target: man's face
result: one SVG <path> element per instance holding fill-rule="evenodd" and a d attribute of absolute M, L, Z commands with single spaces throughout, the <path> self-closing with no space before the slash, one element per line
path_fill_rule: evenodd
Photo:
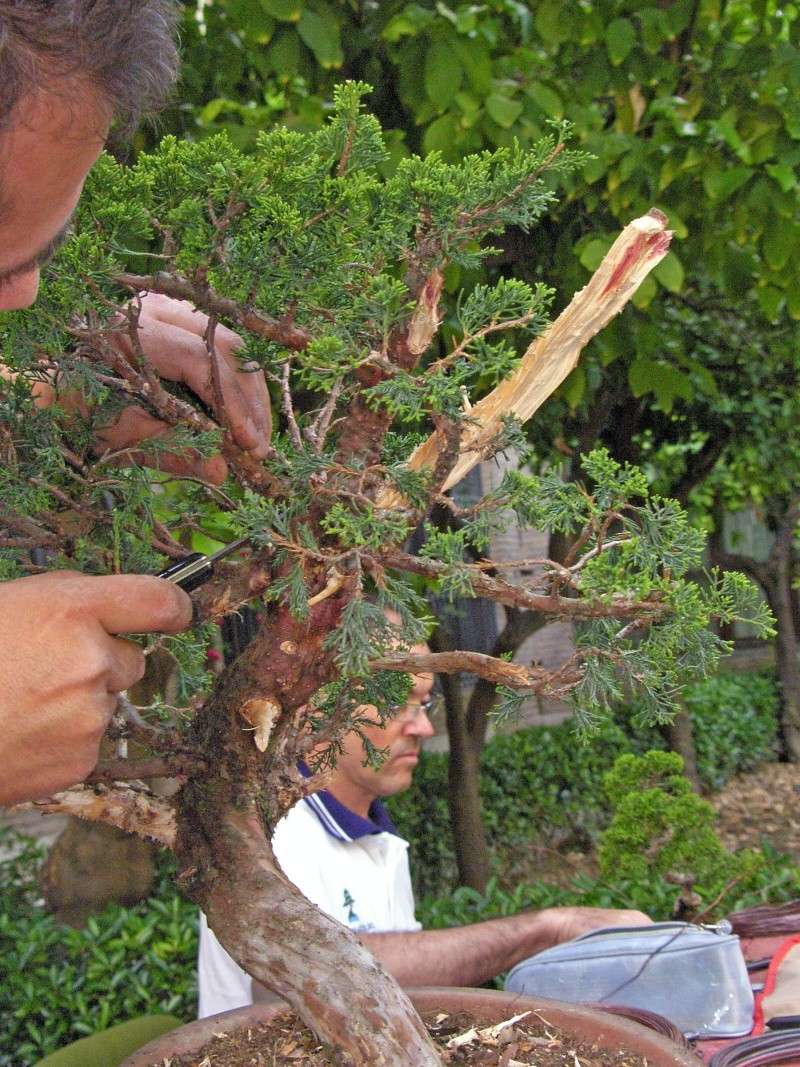
<path fill-rule="evenodd" d="M 37 296 L 40 269 L 61 237 L 77 204 L 86 176 L 101 152 L 109 123 L 101 107 L 83 94 L 68 95 L 65 88 L 65 100 L 57 98 L 56 93 L 27 98 L 17 107 L 12 128 L 0 132 L 0 311 L 28 307 Z"/>
<path fill-rule="evenodd" d="M 371 799 L 393 795 L 409 787 L 418 761 L 422 740 L 432 736 L 435 732 L 426 712 L 420 705 L 430 697 L 434 677 L 427 673 L 413 676 L 413 686 L 406 706 L 382 727 L 379 723 L 377 710 L 369 705 L 362 710 L 363 715 L 375 720 L 376 725 L 362 727 L 364 736 L 377 748 L 386 752 L 386 759 L 377 770 L 364 765 L 365 753 L 361 737 L 355 732 L 346 736 L 329 789 L 345 803 L 352 802 L 350 794 L 355 791 Z M 415 647 L 412 651 L 418 653 L 429 652 L 426 645 Z"/>

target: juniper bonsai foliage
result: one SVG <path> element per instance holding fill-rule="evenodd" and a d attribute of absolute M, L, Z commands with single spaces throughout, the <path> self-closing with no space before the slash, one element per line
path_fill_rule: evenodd
<path fill-rule="evenodd" d="M 730 853 L 723 845 L 714 828 L 716 813 L 712 804 L 696 795 L 683 773 L 683 760 L 677 753 L 651 751 L 642 756 L 627 754 L 620 756 L 604 779 L 604 786 L 614 809 L 613 821 L 601 836 L 599 851 L 601 874 L 605 877 L 622 877 L 637 887 L 657 879 L 675 886 L 675 913 L 681 918 L 705 917 L 704 907 L 711 911 L 735 888 L 739 892 L 753 887 L 765 863 L 764 853 L 751 849 Z"/>
<path fill-rule="evenodd" d="M 701 564 L 702 542 L 674 502 L 653 497 L 642 474 L 599 451 L 586 458 L 587 486 L 568 485 L 529 456 L 496 490 L 470 508 L 460 508 L 443 492 L 455 463 L 526 443 L 509 406 L 480 438 L 475 400 L 497 383 L 507 391 L 525 345 L 544 330 L 553 291 L 506 278 L 463 294 L 444 318 L 446 282 L 455 267 L 468 271 L 492 250 L 488 238 L 511 224 L 531 230 L 551 202 L 556 178 L 580 162 L 562 125 L 533 149 L 505 148 L 446 165 L 437 155 L 403 160 L 388 177 L 380 127 L 361 107 L 366 86 L 348 83 L 338 90 L 328 126 L 310 135 L 282 129 L 261 133 L 256 151 L 245 157 L 222 136 L 190 145 L 169 138 L 129 169 L 104 156 L 91 175 L 71 237 L 58 253 L 34 311 L 0 318 L 0 345 L 11 373 L 2 398 L 0 564 L 4 578 L 67 566 L 91 573 L 158 570 L 170 559 L 242 536 L 248 543 L 195 597 L 198 625 L 190 635 L 168 640 L 182 668 L 178 700 L 139 710 L 122 701 L 110 735 L 144 744 L 148 758 L 105 760 L 85 787 L 68 791 L 45 804 L 148 834 L 176 850 L 183 890 L 202 906 L 223 945 L 255 977 L 287 998 L 318 1033 L 359 1064 L 435 1064 L 436 1056 L 406 999 L 350 934 L 310 906 L 283 878 L 270 851 L 270 830 L 294 801 L 320 786 L 342 736 L 362 723 L 366 704 L 385 717 L 408 693 L 408 671 L 472 671 L 501 682 L 509 706 L 524 692 L 566 694 L 587 724 L 624 691 L 640 691 L 650 717 L 669 715 L 682 677 L 712 669 L 727 647 L 708 629 L 711 621 L 746 617 L 765 630 L 769 622 L 746 580 L 730 574 L 698 584 L 687 576 Z M 574 656 L 557 672 L 460 651 L 416 656 L 409 650 L 427 631 L 420 576 L 433 588 L 571 618 L 578 634 Z M 184 299 L 208 315 L 211 407 L 157 379 L 138 342 L 137 321 L 148 292 Z M 242 333 L 241 367 L 263 369 L 271 385 L 280 425 L 263 464 L 235 444 L 222 404 L 214 334 L 220 322 Z M 499 564 L 465 562 L 465 547 L 486 551 L 494 534 L 517 521 L 577 534 L 565 562 L 529 561 L 535 576 L 518 583 Z M 203 673 L 206 626 L 247 603 L 259 603 L 262 621 L 253 643 L 212 683 Z M 169 432 L 132 450 L 98 451 L 97 432 L 133 401 L 169 425 Z M 227 461 L 229 477 L 222 487 L 158 470 L 166 452 L 217 450 Z M 666 248 L 659 221 L 648 220 L 655 239 L 638 230 L 601 291 L 632 291 L 626 271 L 635 258 Z M 454 511 L 458 529 L 444 534 L 430 527 L 423 553 L 410 555 L 403 544 L 436 502 Z M 181 775 L 182 789 L 170 802 L 149 793 L 140 779 L 165 774 Z M 311 763 L 310 780 L 297 770 L 300 759 Z M 433 461 L 416 463 L 422 441 Z M 400 614 L 400 627 L 388 622 L 385 607 Z M 373 1025 L 376 1003 L 385 1025 Z"/>

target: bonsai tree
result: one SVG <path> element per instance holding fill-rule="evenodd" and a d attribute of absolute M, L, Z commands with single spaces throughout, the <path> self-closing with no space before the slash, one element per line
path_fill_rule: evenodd
<path fill-rule="evenodd" d="M 178 700 L 136 709 L 123 699 L 110 731 L 118 755 L 100 763 L 87 782 L 40 804 L 140 833 L 175 850 L 182 890 L 202 907 L 222 945 L 253 977 L 288 1000 L 316 1033 L 359 1065 L 435 1065 L 437 1053 L 405 996 L 350 933 L 306 901 L 278 869 L 270 847 L 271 829 L 294 802 L 324 785 L 339 740 L 362 722 L 365 704 L 384 715 L 408 693 L 410 671 L 469 672 L 499 681 L 508 707 L 529 692 L 570 695 L 584 724 L 630 687 L 643 691 L 652 716 L 668 715 L 684 672 L 711 670 L 726 647 L 708 628 L 713 618 L 767 621 L 745 579 L 731 573 L 698 586 L 685 577 L 701 561 L 702 541 L 676 503 L 651 497 L 644 476 L 600 451 L 586 458 L 587 487 L 564 484 L 557 470 L 510 473 L 497 490 L 470 508 L 459 508 L 446 492 L 475 463 L 513 444 L 525 448 L 521 425 L 571 371 L 584 344 L 618 311 L 669 247 L 664 218 L 655 212 L 628 225 L 589 284 L 547 329 L 552 290 L 508 279 L 469 288 L 469 272 L 492 250 L 486 238 L 513 225 L 530 231 L 552 200 L 554 179 L 583 160 L 566 146 L 563 126 L 529 151 L 513 146 L 448 165 L 435 155 L 403 159 L 391 174 L 378 122 L 361 110 L 365 85 L 340 87 L 328 125 L 312 135 L 280 128 L 261 134 L 254 154 L 244 155 L 222 136 L 190 145 L 169 138 L 130 168 L 104 156 L 94 170 L 71 237 L 56 258 L 36 309 L 2 319 L 0 344 L 13 374 L 2 400 L 1 567 L 5 578 L 64 566 L 92 573 L 159 570 L 193 550 L 246 539 L 195 595 L 197 625 L 191 634 L 164 641 L 182 666 Z M 557 672 L 462 651 L 411 655 L 426 628 L 423 580 L 439 590 L 547 612 L 576 623 L 575 653 Z M 186 300 L 209 316 L 205 338 L 213 369 L 209 405 L 157 379 L 138 342 L 137 323 L 148 292 Z M 221 322 L 243 335 L 242 366 L 263 368 L 272 387 L 280 425 L 263 463 L 235 444 L 221 399 L 215 334 Z M 484 551 L 494 533 L 513 521 L 580 533 L 565 562 L 525 561 L 535 576 L 515 585 L 487 560 L 465 563 L 467 544 Z M 259 604 L 261 626 L 247 649 L 212 682 L 203 670 L 210 625 L 247 604 Z M 95 452 L 97 432 L 133 401 L 171 427 L 134 452 Z M 158 470 L 163 456 L 222 451 L 230 477 L 220 486 Z M 403 544 L 436 502 L 457 512 L 458 530 L 429 533 L 416 557 Z M 177 776 L 183 785 L 171 799 L 156 796 L 143 782 L 155 776 Z M 461 276 L 466 288 L 445 320 L 444 294 L 457 291 Z M 44 381 L 56 395 L 47 408 L 34 401 Z M 146 748 L 147 758 L 125 758 L 128 739 Z M 397 611 L 403 625 L 391 626 L 384 609 Z"/>

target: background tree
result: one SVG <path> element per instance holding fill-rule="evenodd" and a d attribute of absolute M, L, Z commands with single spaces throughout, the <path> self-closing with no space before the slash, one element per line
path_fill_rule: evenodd
<path fill-rule="evenodd" d="M 189 145 L 169 138 L 129 170 L 104 157 L 93 171 L 72 237 L 60 251 L 36 310 L 3 317 L 0 343 L 15 377 L 2 398 L 4 462 L 0 506 L 2 572 L 7 578 L 59 566 L 91 572 L 153 570 L 186 553 L 183 538 L 246 538 L 249 548 L 195 595 L 198 619 L 210 622 L 260 597 L 268 606 L 252 643 L 212 685 L 204 673 L 204 627 L 170 643 L 182 666 L 179 706 L 156 701 L 143 710 L 122 701 L 111 735 L 148 746 L 148 759 L 115 759 L 97 767 L 89 782 L 42 805 L 144 834 L 175 849 L 183 890 L 204 909 L 221 943 L 255 978 L 287 998 L 318 1034 L 361 1064 L 434 1064 L 435 1052 L 405 997 L 349 932 L 319 912 L 282 876 L 270 849 L 271 830 L 295 800 L 322 786 L 341 737 L 364 723 L 368 705 L 384 718 L 408 696 L 408 671 L 473 671 L 513 691 L 568 693 L 586 720 L 627 689 L 639 689 L 652 717 L 669 715 L 684 672 L 711 670 L 728 647 L 708 627 L 746 615 L 764 630 L 768 620 L 742 575 L 726 575 L 700 587 L 686 576 L 699 562 L 703 544 L 676 503 L 651 494 L 641 473 L 598 450 L 583 459 L 593 489 L 512 471 L 499 489 L 463 513 L 459 531 L 431 530 L 419 557 L 403 552 L 406 536 L 472 463 L 522 439 L 520 427 L 572 367 L 585 341 L 620 309 L 669 246 L 662 216 L 648 214 L 626 228 L 585 290 L 543 334 L 550 290 L 512 279 L 474 288 L 460 303 L 457 329 L 445 336 L 446 355 L 430 350 L 440 327 L 440 296 L 447 267 L 474 269 L 490 251 L 484 238 L 509 226 L 533 227 L 552 200 L 551 181 L 583 160 L 554 135 L 525 150 L 510 147 L 450 165 L 436 156 L 403 161 L 389 179 L 379 173 L 387 157 L 379 125 L 360 110 L 365 86 L 351 83 L 337 90 L 332 120 L 312 135 L 278 129 L 260 136 L 252 154 L 244 156 L 224 137 Z M 408 648 L 425 633 L 424 606 L 407 576 L 421 574 L 447 594 L 469 594 L 577 620 L 579 635 L 572 658 L 555 673 L 461 651 L 412 655 Z M 137 339 L 142 292 L 185 298 L 206 313 L 214 415 L 156 377 Z M 279 398 L 280 430 L 263 464 L 236 445 L 219 389 L 215 338 L 220 321 L 244 332 L 243 364 L 262 367 Z M 97 430 L 133 399 L 172 428 L 149 443 L 151 464 L 167 451 L 222 449 L 231 477 L 223 487 L 140 467 L 141 454 L 92 452 Z M 519 587 L 462 558 L 509 520 L 580 532 L 567 558 Z M 141 780 L 172 774 L 185 781 L 175 798 L 158 797 Z M 55 387 L 56 403 L 37 408 L 31 389 L 44 378 Z M 387 623 L 385 606 L 401 614 L 400 629 Z M 133 292 L 122 316 L 119 299 Z"/>

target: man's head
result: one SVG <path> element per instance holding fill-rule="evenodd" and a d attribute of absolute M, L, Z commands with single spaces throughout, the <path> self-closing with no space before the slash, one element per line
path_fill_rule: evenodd
<path fill-rule="evenodd" d="M 142 113 L 161 107 L 178 72 L 175 40 L 176 0 L 0 0 L 0 311 L 27 306 L 36 298 L 39 269 L 68 223 L 90 169 L 100 151 L 112 122 L 125 131 L 134 128 Z"/>
<path fill-rule="evenodd" d="M 433 736 L 435 732 L 427 713 L 434 680 L 430 672 L 412 676 L 413 684 L 406 703 L 381 727 L 377 708 L 367 706 L 361 710 L 364 717 L 373 719 L 376 724 L 361 727 L 363 734 L 372 745 L 386 753 L 386 758 L 377 770 L 364 765 L 365 757 L 364 745 L 360 734 L 355 731 L 346 736 L 328 788 L 340 802 L 358 814 L 366 815 L 370 804 L 376 798 L 389 796 L 410 787 L 423 739 Z M 425 653 L 429 651 L 427 644 L 412 647 L 413 653 Z M 390 621 L 396 624 L 401 620 L 393 613 L 387 612 Z"/>

